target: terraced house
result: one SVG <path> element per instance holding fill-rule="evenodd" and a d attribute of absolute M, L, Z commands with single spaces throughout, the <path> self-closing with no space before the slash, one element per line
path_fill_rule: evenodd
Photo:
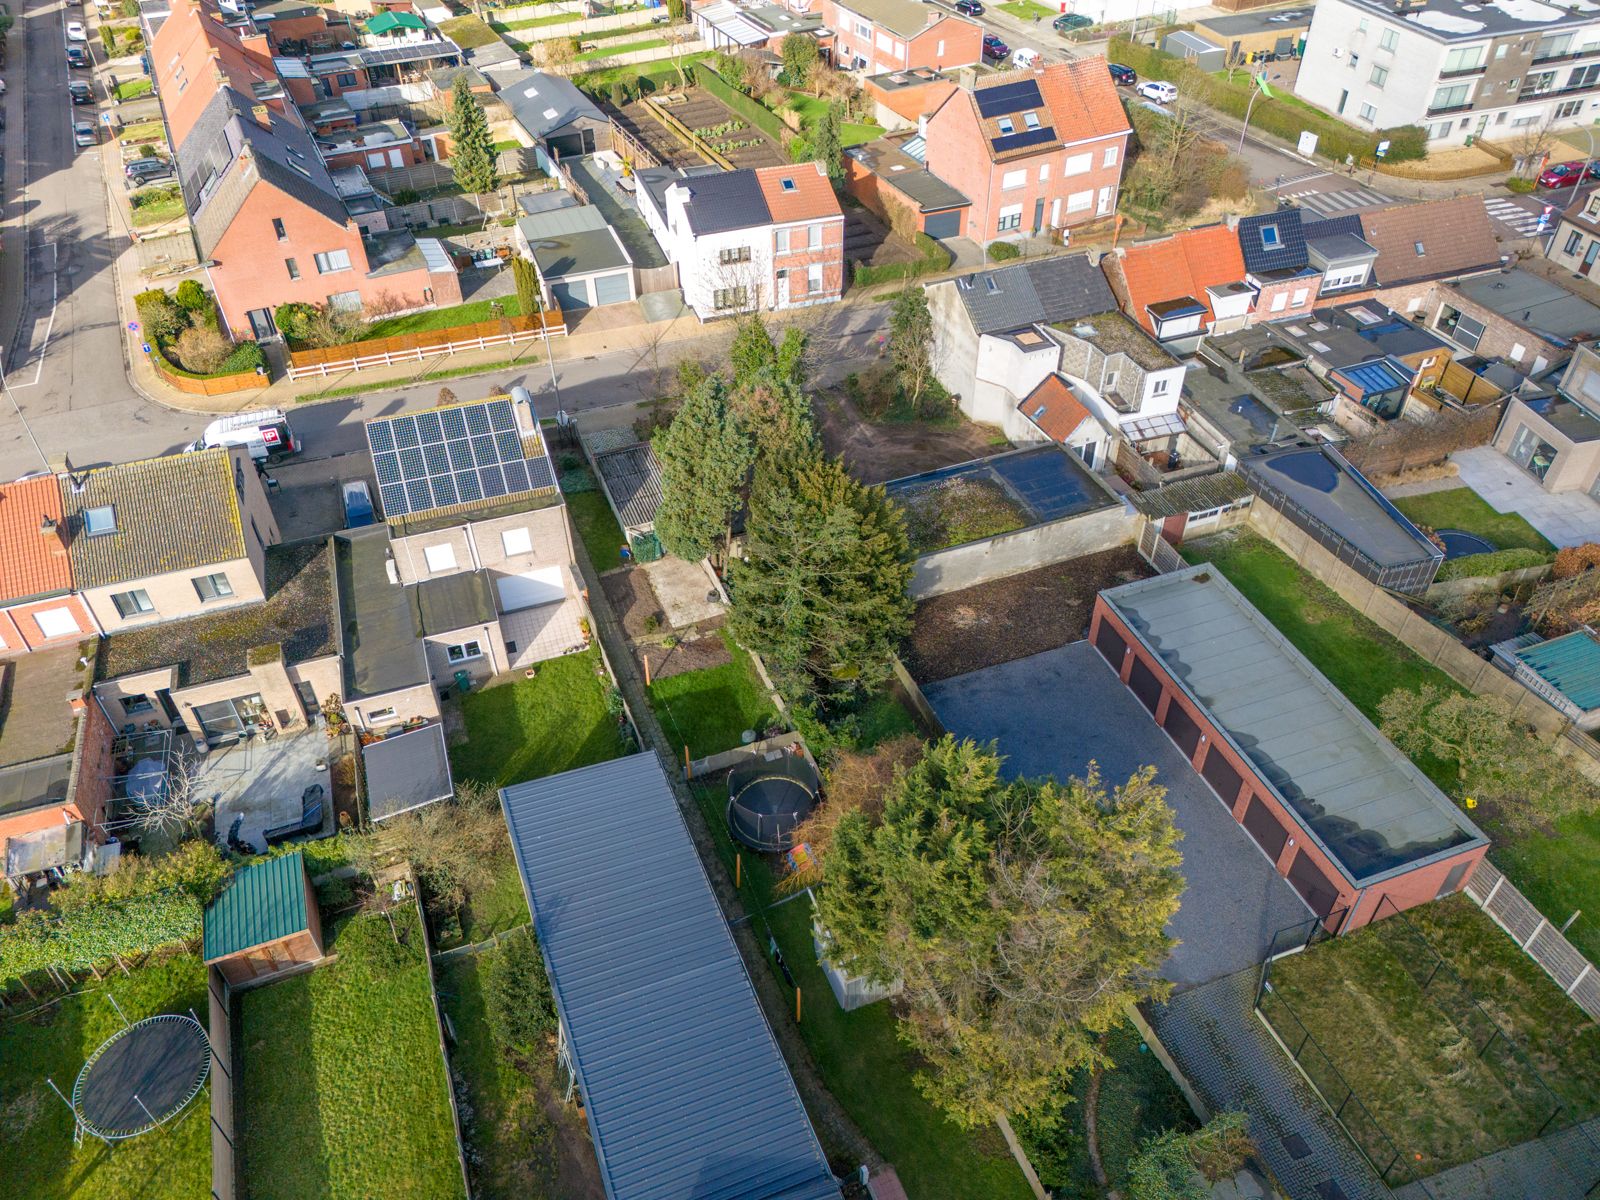
<path fill-rule="evenodd" d="M 917 68 L 939 69 L 972 65 L 981 61 L 983 30 L 978 24 L 938 7 L 904 0 L 813 0 L 812 11 L 821 11 L 824 26 L 834 32 L 833 52 L 835 64 L 841 69 L 873 74 Z"/>

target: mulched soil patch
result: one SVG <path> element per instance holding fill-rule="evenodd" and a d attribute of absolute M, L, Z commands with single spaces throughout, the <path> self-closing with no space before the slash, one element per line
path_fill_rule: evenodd
<path fill-rule="evenodd" d="M 651 680 L 658 680 L 693 671 L 720 666 L 731 662 L 732 658 L 724 642 L 713 632 L 708 636 L 682 641 L 669 650 L 659 645 L 634 645 L 635 657 L 648 653 L 651 661 Z"/>
<path fill-rule="evenodd" d="M 903 657 L 910 674 L 921 683 L 933 682 L 1047 651 L 1086 637 L 1096 595 L 1101 590 L 1154 574 L 1131 546 L 1123 546 L 933 598 L 917 605 L 911 637 Z"/>
<path fill-rule="evenodd" d="M 665 616 L 646 573 L 637 567 L 602 575 L 601 582 L 602 588 L 625 632 L 630 639 L 637 639 L 648 634 L 647 621 L 653 616 L 656 620 L 656 628 L 665 629 Z"/>

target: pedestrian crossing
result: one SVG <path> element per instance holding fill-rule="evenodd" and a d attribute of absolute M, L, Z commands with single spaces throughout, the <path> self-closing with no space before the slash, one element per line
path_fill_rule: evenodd
<path fill-rule="evenodd" d="M 1510 227 L 1523 237 L 1535 237 L 1538 233 L 1538 213 L 1531 212 L 1505 197 L 1485 197 L 1484 204 L 1489 216 Z"/>
<path fill-rule="evenodd" d="M 1324 217 L 1332 216 L 1353 210 L 1387 205 L 1393 202 L 1391 198 L 1366 187 L 1356 186 L 1346 189 L 1326 192 L 1316 191 L 1292 192 L 1280 195 L 1280 199 L 1292 200 L 1301 207 Z"/>

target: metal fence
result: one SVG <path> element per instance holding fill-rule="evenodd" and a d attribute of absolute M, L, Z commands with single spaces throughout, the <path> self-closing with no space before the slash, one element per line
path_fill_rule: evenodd
<path fill-rule="evenodd" d="M 1592 1020 L 1600 1021 L 1600 971 L 1572 945 L 1562 933 L 1486 858 L 1480 863 L 1466 883 L 1465 891 L 1556 983 Z"/>

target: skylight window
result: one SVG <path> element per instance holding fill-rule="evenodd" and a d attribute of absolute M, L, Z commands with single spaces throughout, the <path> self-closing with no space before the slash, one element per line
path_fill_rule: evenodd
<path fill-rule="evenodd" d="M 1036 420 L 1042 418 L 1046 412 L 1047 405 L 1042 404 L 1034 411 L 1033 418 Z"/>
<path fill-rule="evenodd" d="M 792 192 L 797 190 L 797 186 L 794 179 L 786 177 L 780 180 L 782 190 L 786 192 Z"/>
<path fill-rule="evenodd" d="M 1274 224 L 1266 224 L 1260 227 L 1261 240 L 1264 248 L 1269 250 L 1281 247 L 1282 241 L 1278 227 Z"/>
<path fill-rule="evenodd" d="M 88 508 L 84 512 L 85 530 L 90 537 L 116 532 L 115 508 L 111 505 Z"/>
<path fill-rule="evenodd" d="M 1414 243 L 1415 254 L 1420 257 L 1425 255 L 1425 251 L 1424 242 L 1418 241 Z"/>
<path fill-rule="evenodd" d="M 557 109 L 553 108 L 547 108 L 541 113 L 544 120 L 553 120 L 559 115 Z"/>
<path fill-rule="evenodd" d="M 998 121 L 998 127 L 1001 133 L 1007 135 L 1012 134 L 1015 130 L 1014 123 L 1010 117 L 1001 117 Z"/>
<path fill-rule="evenodd" d="M 1035 111 L 1028 111 L 1023 114 L 1023 119 L 1026 127 L 1030 130 L 1036 130 L 1040 128 L 1040 121 Z"/>

